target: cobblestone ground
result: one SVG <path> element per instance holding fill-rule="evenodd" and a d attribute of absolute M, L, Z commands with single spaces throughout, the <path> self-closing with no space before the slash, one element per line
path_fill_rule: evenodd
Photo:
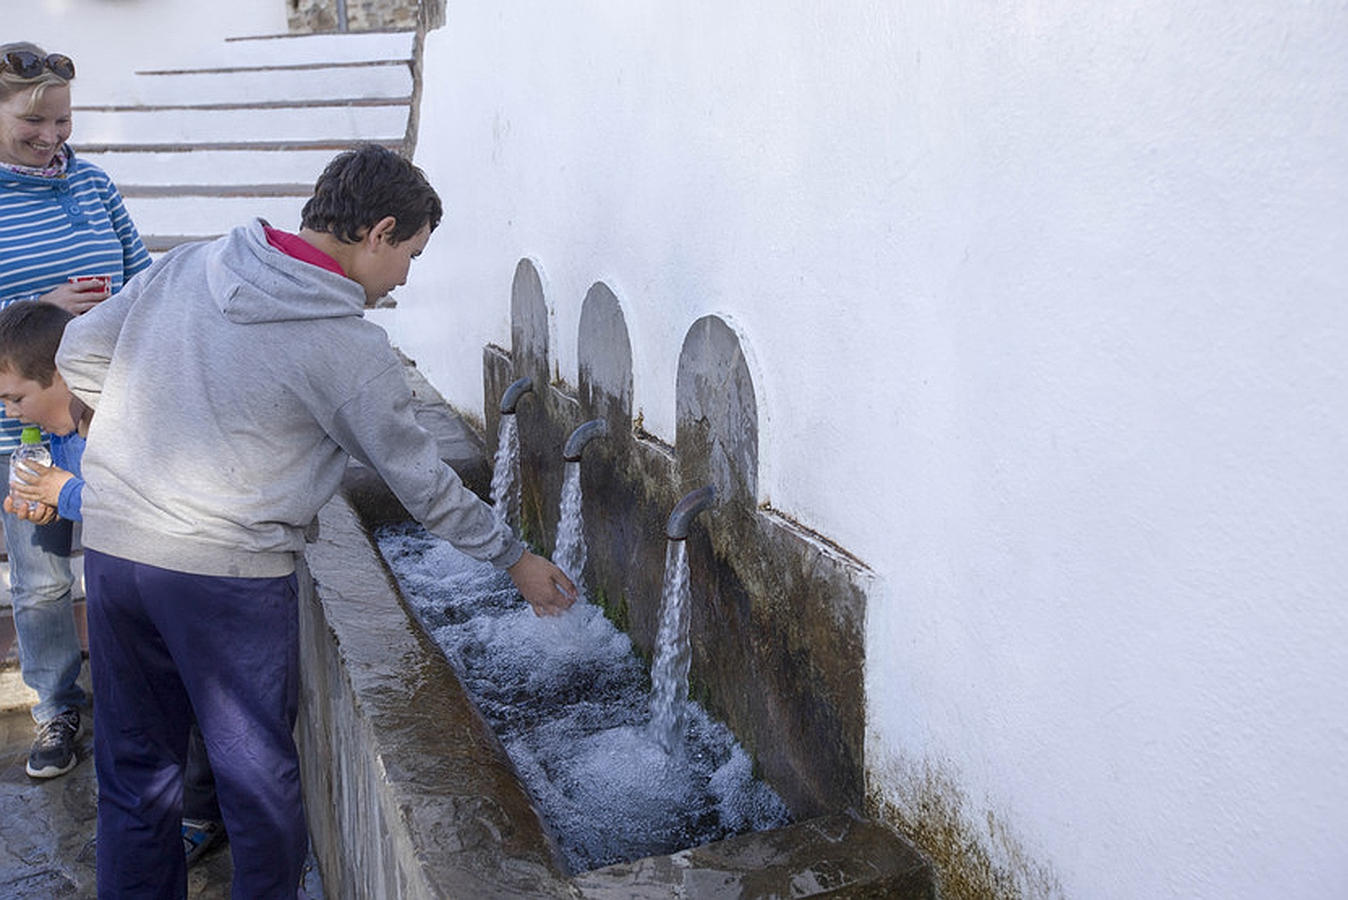
<path fill-rule="evenodd" d="M 95 841 L 96 786 L 92 752 L 92 722 L 87 714 L 79 743 L 80 761 L 76 768 L 64 776 L 44 781 L 33 780 L 25 774 L 25 759 L 33 737 L 32 720 L 26 711 L 0 712 L 0 897 L 50 897 L 95 898 Z M 200 900 L 228 897 L 232 867 L 227 844 L 213 849 L 188 873 L 188 897 Z M 306 870 L 305 890 L 315 900 L 323 896 L 312 858 Z"/>

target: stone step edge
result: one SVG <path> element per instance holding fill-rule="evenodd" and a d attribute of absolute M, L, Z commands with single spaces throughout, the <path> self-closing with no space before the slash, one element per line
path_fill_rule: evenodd
<path fill-rule="evenodd" d="M 292 100 L 205 103 L 199 104 L 156 104 L 71 106 L 72 110 L 78 112 L 123 113 L 150 113 L 164 111 L 212 111 L 322 108 L 410 106 L 413 98 L 409 95 L 390 97 L 360 98 L 342 98 L 298 101 Z"/>
<path fill-rule="evenodd" d="M 224 38 L 225 43 L 252 41 L 288 39 L 298 39 L 343 36 L 357 36 L 383 34 L 397 34 L 416 35 L 416 29 L 394 28 L 387 29 L 375 29 L 355 31 L 328 31 L 301 33 L 281 33 L 273 34 L 232 36 Z"/>
<path fill-rule="evenodd" d="M 154 70 L 137 70 L 135 74 L 141 76 L 163 76 L 205 74 L 224 74 L 249 72 L 300 71 L 333 68 L 365 68 L 391 66 L 413 66 L 412 57 L 390 59 L 342 62 L 307 63 L 247 66 L 232 66 Z"/>
<path fill-rule="evenodd" d="M 30 709 L 37 701 L 37 694 L 23 682 L 14 640 L 13 609 L 7 606 L 0 609 L 0 633 L 3 637 L 7 652 L 0 659 L 0 712 Z M 85 624 L 85 601 L 81 578 L 77 583 L 74 603 L 77 626 L 83 652 L 87 660 L 88 646 L 87 628 Z M 81 683 L 88 690 L 87 662 Z"/>
<path fill-rule="evenodd" d="M 0 666 L 0 712 L 12 712 L 17 710 L 28 711 L 38 702 L 37 694 L 23 680 L 17 664 Z M 81 673 L 77 680 L 88 696 L 92 696 L 88 659 L 86 655 L 81 668 Z"/>
<path fill-rule="evenodd" d="M 142 235 L 142 241 L 150 253 L 164 253 L 182 244 L 213 240 L 223 235 L 220 234 L 203 234 L 199 235 Z"/>
<path fill-rule="evenodd" d="M 189 197 L 225 198 L 248 197 L 307 197 L 312 193 L 313 185 L 309 183 L 272 183 L 268 184 L 176 184 L 172 185 L 136 184 L 118 184 L 118 190 L 124 198 L 166 198 Z"/>
<path fill-rule="evenodd" d="M 79 155 L 106 153 L 139 152 L 147 153 L 203 151 L 208 150 L 234 150 L 276 152 L 300 150 L 348 150 L 367 143 L 377 144 L 395 151 L 403 151 L 404 139 L 400 138 L 372 138 L 364 140 L 356 140 L 344 138 L 307 140 L 249 141 L 231 141 L 188 143 L 73 143 L 74 148 Z"/>
<path fill-rule="evenodd" d="M 204 234 L 200 235 L 142 235 L 142 241 L 151 254 L 161 254 L 187 243 L 211 241 L 223 236 L 222 234 Z M 373 309 L 395 309 L 399 306 L 397 299 L 390 294 L 376 300 L 373 305 Z"/>

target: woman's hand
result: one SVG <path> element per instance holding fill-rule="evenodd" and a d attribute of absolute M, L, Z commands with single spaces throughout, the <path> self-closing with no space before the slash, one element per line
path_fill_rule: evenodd
<path fill-rule="evenodd" d="M 37 525 L 43 525 L 48 524 L 57 518 L 57 511 L 54 507 L 39 503 L 35 509 L 30 508 L 28 503 L 24 502 L 17 506 L 10 495 L 5 495 L 3 502 L 3 509 L 19 518 L 30 521 Z"/>
<path fill-rule="evenodd" d="M 38 297 L 43 302 L 47 302 L 62 308 L 74 315 L 78 315 L 87 311 L 107 298 L 110 294 L 101 281 L 91 280 L 64 284 Z"/>
<path fill-rule="evenodd" d="M 75 476 L 70 472 L 53 466 L 43 465 L 32 460 L 11 463 L 12 480 L 10 490 L 12 496 L 16 496 L 25 501 L 34 501 L 54 509 L 58 505 L 61 491 L 66 482 Z M 6 498 L 6 509 L 9 509 L 10 498 Z"/>

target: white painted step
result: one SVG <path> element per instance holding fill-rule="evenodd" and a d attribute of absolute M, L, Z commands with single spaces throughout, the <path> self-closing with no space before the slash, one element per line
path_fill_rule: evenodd
<path fill-rule="evenodd" d="M 104 168 L 121 188 L 130 213 L 155 254 L 188 238 L 210 238 L 258 216 L 285 230 L 298 230 L 301 210 L 323 168 L 341 149 L 366 140 L 399 147 L 406 129 L 413 86 L 410 64 L 414 48 L 413 33 L 353 34 L 232 40 L 206 48 L 164 48 L 164 55 L 142 62 L 134 97 L 104 101 L 76 99 L 74 145 L 80 155 Z"/>
<path fill-rule="evenodd" d="M 331 149 L 276 151 L 217 150 L 189 150 L 162 152 L 136 152 L 80 153 L 76 144 L 76 153 L 106 170 L 118 186 L 139 185 L 219 185 L 305 183 L 312 185 L 327 164 L 340 151 Z"/>
<path fill-rule="evenodd" d="M 326 67 L 313 69 L 190 73 L 140 76 L 136 83 L 140 102 L 146 105 L 195 105 L 229 103 L 262 103 L 340 99 L 405 98 L 411 97 L 413 81 L 410 68 L 405 62 L 399 61 L 392 64 L 370 64 L 358 68 Z"/>
<path fill-rule="evenodd" d="M 221 234 L 256 217 L 264 218 L 274 226 L 289 231 L 297 231 L 300 223 L 300 213 L 308 196 L 307 191 L 304 196 L 268 197 L 172 197 L 166 198 L 126 197 L 126 206 L 140 233 L 145 237 L 169 235 L 194 235 L 209 236 Z"/>
<path fill-rule="evenodd" d="M 400 139 L 405 133 L 409 109 L 406 105 L 386 106 L 312 107 L 208 110 L 158 110 L 123 112 L 83 111 L 75 118 L 73 139 L 77 147 L 81 144 L 172 144 L 241 141 L 301 141 L 319 139 L 373 140 Z"/>
<path fill-rule="evenodd" d="M 163 52 L 151 64 L 139 66 L 138 71 L 145 72 L 171 70 L 263 66 L 293 66 L 319 64 L 366 62 L 371 60 L 412 59 L 415 34 L 409 32 L 352 33 L 231 39 L 210 46 L 190 48 L 190 54 L 175 54 L 171 43 L 167 43 Z"/>

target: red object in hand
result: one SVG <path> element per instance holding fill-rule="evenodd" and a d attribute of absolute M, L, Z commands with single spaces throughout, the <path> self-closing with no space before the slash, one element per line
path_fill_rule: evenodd
<path fill-rule="evenodd" d="M 111 275 L 83 275 L 81 276 L 72 276 L 67 280 L 71 283 L 75 283 L 98 282 L 100 287 L 105 294 L 110 292 L 112 279 Z"/>

